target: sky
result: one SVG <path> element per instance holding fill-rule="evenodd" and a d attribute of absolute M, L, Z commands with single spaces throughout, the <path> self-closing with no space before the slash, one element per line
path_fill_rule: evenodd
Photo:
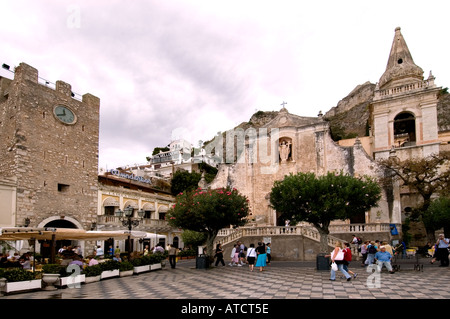
<path fill-rule="evenodd" d="M 426 79 L 431 69 L 438 86 L 450 87 L 449 30 L 448 13 L 450 9 L 450 1 L 346 1 L 324 0 L 320 1 L 212 0 L 136 0 L 130 1 L 108 0 L 85 1 L 43 0 L 2 1 L 0 62 L 15 67 L 24 62 L 38 69 L 39 77 L 53 83 L 59 80 L 69 83 L 77 96 L 89 93 L 100 98 L 99 167 L 107 170 L 127 165 L 144 164 L 154 148 L 166 146 L 174 139 L 183 138 L 198 146 L 199 141 L 205 141 L 248 120 L 256 111 L 279 111 L 283 102 L 290 113 L 302 116 L 315 116 L 332 108 L 358 85 L 369 81 L 376 84 L 385 70 L 396 27 L 400 27 L 415 63 L 423 69 Z M 0 68 L 0 76 L 12 78 L 12 73 Z"/>

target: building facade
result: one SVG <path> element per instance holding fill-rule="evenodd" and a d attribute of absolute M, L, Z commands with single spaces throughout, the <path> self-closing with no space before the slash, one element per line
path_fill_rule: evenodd
<path fill-rule="evenodd" d="M 318 175 L 342 171 L 353 176 L 367 175 L 376 178 L 382 177 L 384 173 L 377 163 L 378 159 L 387 158 L 394 151 L 401 160 L 435 154 L 448 147 L 448 134 L 439 134 L 437 111 L 438 95 L 442 88 L 435 85 L 435 77 L 430 73 L 426 80 L 423 76 L 423 70 L 415 64 L 401 32 L 400 28 L 396 28 L 386 69 L 376 85 L 365 85 L 354 89 L 368 101 L 370 131 L 368 136 L 335 142 L 331 138 L 329 124 L 323 120 L 321 114 L 316 118 L 308 118 L 291 114 L 283 107 L 274 118 L 258 129 L 248 129 L 243 132 L 226 132 L 241 136 L 236 139 L 239 145 L 235 146 L 236 161 L 221 164 L 216 178 L 209 187 L 235 187 L 249 198 L 253 221 L 259 226 L 283 226 L 284 222 L 272 208 L 269 201 L 271 189 L 275 181 L 283 179 L 286 174 L 302 172 L 312 172 Z M 388 233 L 392 224 L 401 227 L 402 217 L 406 209 L 411 206 L 416 198 L 396 183 L 391 190 L 383 189 L 379 205 L 359 217 L 346 221 L 346 224 L 385 224 Z M 342 228 L 355 232 L 362 228 Z M 334 226 L 341 222 L 335 221 Z M 351 101 L 344 101 L 349 105 Z"/>

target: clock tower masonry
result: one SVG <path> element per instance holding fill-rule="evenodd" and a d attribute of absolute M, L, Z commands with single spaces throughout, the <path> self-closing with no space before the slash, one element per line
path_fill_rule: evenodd
<path fill-rule="evenodd" d="M 90 94 L 85 94 L 80 98 L 73 94 L 71 85 L 59 80 L 54 86 L 39 77 L 36 69 L 22 62 L 14 71 L 14 79 L 0 78 L 0 138 L 1 142 L 0 159 L 0 179 L 8 182 L 16 201 L 9 209 L 3 210 L 0 219 L 0 226 L 23 226 L 24 220 L 28 220 L 31 227 L 53 227 L 89 229 L 91 224 L 97 220 L 98 182 L 99 109 L 100 99 Z"/>

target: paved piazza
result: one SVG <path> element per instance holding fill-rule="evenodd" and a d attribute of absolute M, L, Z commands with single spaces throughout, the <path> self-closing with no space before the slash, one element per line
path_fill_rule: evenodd
<path fill-rule="evenodd" d="M 195 262 L 191 260 L 181 260 L 176 269 L 164 268 L 164 269 L 123 278 L 113 278 L 87 284 L 82 284 L 80 288 L 67 288 L 54 291 L 41 291 L 13 294 L 1 297 L 0 299 L 89 299 L 181 299 L 185 300 L 202 299 L 222 300 L 277 299 L 448 299 L 450 292 L 450 268 L 431 265 L 425 259 L 423 272 L 405 269 L 390 275 L 385 269 L 380 274 L 367 272 L 366 268 L 360 267 L 358 262 L 353 262 L 349 269 L 359 274 L 349 282 L 340 278 L 339 271 L 335 282 L 329 280 L 329 271 L 316 271 L 314 262 L 273 262 L 262 273 L 257 270 L 250 272 L 247 266 L 239 267 L 221 266 L 210 269 L 195 269 Z"/>

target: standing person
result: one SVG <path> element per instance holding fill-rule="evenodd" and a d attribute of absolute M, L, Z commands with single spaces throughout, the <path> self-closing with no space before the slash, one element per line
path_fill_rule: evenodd
<path fill-rule="evenodd" d="M 344 243 L 344 250 L 343 248 L 344 256 L 344 262 L 343 267 L 345 271 L 346 271 L 355 278 L 356 278 L 357 274 L 352 271 L 349 270 L 348 267 L 350 263 L 352 260 L 352 254 L 351 250 L 350 243 Z"/>
<path fill-rule="evenodd" d="M 371 241 L 368 246 L 367 249 L 367 258 L 365 262 L 366 265 L 370 265 L 374 263 L 375 257 L 376 252 L 378 251 L 377 246 L 376 246 L 374 241 Z"/>
<path fill-rule="evenodd" d="M 361 252 L 360 250 L 362 257 L 362 265 L 360 266 L 364 266 L 366 265 L 365 262 L 366 261 L 368 252 L 367 251 L 368 243 L 370 242 L 366 241 L 360 246 Z"/>
<path fill-rule="evenodd" d="M 449 265 L 449 253 L 448 249 L 449 245 L 449 239 L 445 238 L 444 234 L 439 234 L 438 241 L 437 239 L 436 245 L 436 249 L 435 254 L 436 260 L 440 260 L 440 267 L 448 267 Z"/>
<path fill-rule="evenodd" d="M 215 264 L 216 268 L 220 262 L 224 267 L 225 265 L 225 264 L 223 256 L 223 251 L 222 246 L 219 242 L 216 247 L 215 256 L 217 258 Z"/>
<path fill-rule="evenodd" d="M 103 247 L 102 249 L 100 245 L 98 245 L 96 251 L 96 257 L 102 259 L 104 258 L 104 252 Z"/>
<path fill-rule="evenodd" d="M 108 253 L 110 257 L 113 257 L 114 256 L 114 252 L 113 247 L 111 244 L 108 249 Z"/>
<path fill-rule="evenodd" d="M 267 265 L 269 265 L 271 261 L 271 243 L 267 243 L 267 248 L 266 252 L 267 256 Z"/>
<path fill-rule="evenodd" d="M 266 266 L 266 261 L 267 257 L 266 253 L 265 244 L 261 242 L 258 242 L 258 247 L 256 248 L 257 256 L 256 267 L 260 267 L 260 272 L 262 272 L 264 267 Z"/>
<path fill-rule="evenodd" d="M 177 249 L 173 245 L 169 244 L 168 254 L 169 262 L 171 266 L 172 269 L 175 269 L 176 267 L 176 261 Z"/>
<path fill-rule="evenodd" d="M 347 281 L 351 281 L 351 275 L 343 268 L 344 262 L 344 253 L 342 248 L 342 244 L 340 241 L 336 241 L 335 247 L 333 251 L 332 251 L 330 255 L 326 255 L 325 257 L 331 257 L 331 259 L 332 263 L 336 263 L 338 267 L 338 271 L 339 269 L 344 275 Z M 330 280 L 335 282 L 336 276 L 336 272 L 331 268 Z"/>
<path fill-rule="evenodd" d="M 385 247 L 386 251 L 390 253 L 392 257 L 393 255 L 394 257 L 394 252 L 392 247 L 388 242 L 384 241 L 380 244 Z M 381 247 L 380 248 L 381 250 Z"/>
<path fill-rule="evenodd" d="M 238 253 L 236 252 L 237 250 L 237 244 L 235 244 L 231 252 L 230 259 L 231 257 L 231 263 L 230 261 L 229 266 L 239 265 L 238 262 L 239 261 L 238 257 Z"/>
<path fill-rule="evenodd" d="M 114 251 L 114 252 L 115 255 L 119 254 L 120 256 L 120 249 L 118 245 L 117 245 Z"/>
<path fill-rule="evenodd" d="M 239 245 L 239 256 L 240 264 L 243 265 L 246 263 L 246 252 L 247 248 L 243 243 L 239 241 L 238 243 Z"/>
<path fill-rule="evenodd" d="M 248 261 L 250 271 L 252 271 L 253 273 L 255 261 L 257 257 L 257 253 L 253 243 L 252 243 L 248 249 L 247 252 L 247 263 Z"/>

